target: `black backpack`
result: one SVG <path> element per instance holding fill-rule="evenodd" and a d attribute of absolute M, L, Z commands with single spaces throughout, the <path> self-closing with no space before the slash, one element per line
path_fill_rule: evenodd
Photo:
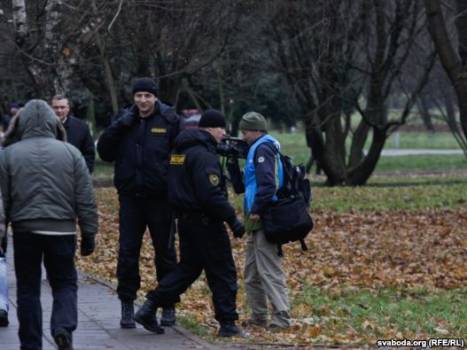
<path fill-rule="evenodd" d="M 309 206 L 312 199 L 310 182 L 306 178 L 305 167 L 302 165 L 294 165 L 289 157 L 279 153 L 280 159 L 283 166 L 283 185 L 276 193 L 278 200 L 273 202 L 265 209 L 261 215 L 264 233 L 267 240 L 272 243 L 278 244 L 279 248 L 279 255 L 282 255 L 281 245 L 289 242 L 300 241 L 303 250 L 307 250 L 304 240 L 313 227 L 313 221 L 309 213 Z"/>

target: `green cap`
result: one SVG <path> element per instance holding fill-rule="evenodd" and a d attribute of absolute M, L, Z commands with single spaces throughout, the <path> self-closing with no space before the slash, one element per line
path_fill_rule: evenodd
<path fill-rule="evenodd" d="M 264 116 L 259 113 L 255 112 L 249 112 L 245 114 L 244 114 L 241 119 L 239 125 L 239 129 L 242 130 L 255 130 L 267 132 L 267 122 Z"/>

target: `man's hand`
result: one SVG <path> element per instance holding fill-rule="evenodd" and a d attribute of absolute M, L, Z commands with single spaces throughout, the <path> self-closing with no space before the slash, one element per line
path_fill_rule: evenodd
<path fill-rule="evenodd" d="M 132 114 L 128 113 L 128 114 L 123 115 L 119 120 L 122 126 L 129 127 L 133 124 L 134 120 L 134 116 Z"/>
<path fill-rule="evenodd" d="M 260 221 L 260 216 L 257 214 L 250 214 L 249 217 L 250 220 L 255 223 L 259 221 Z"/>
<path fill-rule="evenodd" d="M 235 221 L 231 224 L 230 223 L 230 227 L 235 238 L 242 238 L 245 233 L 245 228 L 243 224 L 236 218 L 235 217 Z"/>
<path fill-rule="evenodd" d="M 94 251 L 95 247 L 95 239 L 94 235 L 83 235 L 81 241 L 81 256 L 87 256 L 91 255 Z"/>
<path fill-rule="evenodd" d="M 123 126 L 130 127 L 134 123 L 136 118 L 135 116 L 137 112 L 137 110 L 136 106 L 132 106 L 130 109 L 125 112 L 124 113 L 119 119 L 119 121 Z"/>

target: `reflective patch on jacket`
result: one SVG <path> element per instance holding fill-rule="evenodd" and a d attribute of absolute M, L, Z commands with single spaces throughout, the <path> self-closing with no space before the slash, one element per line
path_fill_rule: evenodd
<path fill-rule="evenodd" d="M 167 133 L 167 129 L 165 128 L 152 128 L 151 131 L 151 133 L 158 134 L 163 134 Z"/>
<path fill-rule="evenodd" d="M 185 155 L 183 154 L 172 154 L 170 160 L 170 165 L 172 165 L 179 166 L 184 164 L 185 160 Z"/>

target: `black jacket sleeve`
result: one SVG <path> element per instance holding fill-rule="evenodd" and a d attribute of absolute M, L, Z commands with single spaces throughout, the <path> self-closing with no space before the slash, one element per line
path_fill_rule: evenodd
<path fill-rule="evenodd" d="M 216 155 L 211 153 L 199 152 L 193 160 L 192 169 L 192 177 L 195 195 L 203 210 L 209 215 L 217 219 L 231 223 L 236 219 L 235 211 L 229 202 L 225 191 L 222 187 L 223 180 L 220 166 Z"/>
<path fill-rule="evenodd" d="M 134 107 L 124 111 L 121 115 L 117 116 L 110 126 L 106 129 L 104 131 L 99 138 L 97 146 L 97 150 L 99 155 L 102 160 L 110 162 L 115 161 L 121 140 L 121 136 L 130 128 L 135 120 L 134 111 Z"/>
<path fill-rule="evenodd" d="M 256 151 L 254 160 L 255 166 L 255 172 L 257 184 L 257 190 L 252 208 L 250 213 L 256 214 L 260 214 L 264 208 L 272 202 L 272 199 L 277 190 L 276 183 L 276 165 L 275 150 L 272 145 L 266 143 L 259 146 Z"/>
<path fill-rule="evenodd" d="M 229 174 L 229 178 L 234 190 L 236 194 L 244 193 L 245 191 L 245 186 L 243 180 L 243 173 L 240 169 L 238 162 L 238 159 L 234 158 L 229 158 L 227 161 L 227 170 Z"/>
<path fill-rule="evenodd" d="M 87 167 L 88 168 L 91 175 L 94 169 L 95 159 L 95 150 L 94 141 L 90 133 L 89 127 L 85 124 L 84 127 L 84 136 L 81 148 L 81 152 L 83 155 L 85 159 Z"/>

